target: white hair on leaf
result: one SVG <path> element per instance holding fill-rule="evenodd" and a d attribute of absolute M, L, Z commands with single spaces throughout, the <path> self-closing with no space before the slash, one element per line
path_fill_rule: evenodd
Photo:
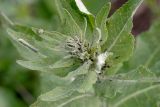
<path fill-rule="evenodd" d="M 97 56 L 96 70 L 96 71 L 99 75 L 101 72 L 102 67 L 105 65 L 105 62 L 107 58 L 111 55 L 113 55 L 113 53 L 105 51 L 107 52 L 103 53 L 102 53 Z"/>

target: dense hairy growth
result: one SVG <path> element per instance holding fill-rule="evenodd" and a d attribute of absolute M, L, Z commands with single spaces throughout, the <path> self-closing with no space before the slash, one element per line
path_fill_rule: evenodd
<path fill-rule="evenodd" d="M 18 60 L 17 63 L 32 70 L 41 71 L 42 85 L 42 93 L 31 107 L 148 107 L 156 107 L 159 103 L 160 91 L 158 65 L 160 48 L 158 44 L 159 38 L 156 34 L 150 39 L 142 35 L 153 35 L 160 26 L 160 24 L 155 24 L 151 30 L 147 33 L 142 34 L 138 39 L 136 43 L 142 43 L 146 46 L 141 45 L 135 48 L 135 40 L 131 33 L 133 16 L 137 9 L 144 0 L 130 0 L 114 13 L 112 16 L 108 17 L 112 3 L 108 2 L 98 11 L 97 15 L 93 15 L 84 5 L 81 0 L 53 0 L 56 4 L 56 9 L 59 16 L 59 26 L 57 26 L 57 31 L 47 31 L 42 29 L 14 24 L 13 22 L 10 22 L 7 31 L 10 36 L 10 39 L 18 50 L 24 60 Z M 141 53 L 144 49 L 151 50 L 150 53 Z M 135 50 L 133 57 L 129 60 L 134 51 Z M 142 61 L 136 61 L 143 57 Z M 152 41 L 156 39 L 156 43 Z"/>

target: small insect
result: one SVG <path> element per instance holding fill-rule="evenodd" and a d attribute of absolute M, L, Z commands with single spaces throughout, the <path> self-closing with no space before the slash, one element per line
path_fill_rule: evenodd
<path fill-rule="evenodd" d="M 114 80 L 110 79 L 108 80 L 111 82 Z"/>
<path fill-rule="evenodd" d="M 115 59 L 119 59 L 120 56 L 116 56 Z"/>
<path fill-rule="evenodd" d="M 37 49 L 24 40 L 20 38 L 20 39 L 17 40 L 24 46 L 28 48 L 34 52 L 37 53 L 38 51 L 38 49 Z"/>

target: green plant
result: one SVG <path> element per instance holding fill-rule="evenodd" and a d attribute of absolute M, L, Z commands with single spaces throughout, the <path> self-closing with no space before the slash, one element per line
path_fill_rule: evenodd
<path fill-rule="evenodd" d="M 54 0 L 56 4 L 56 9 L 61 23 L 57 26 L 57 31 L 48 31 L 41 29 L 19 25 L 10 22 L 7 31 L 13 44 L 15 45 L 21 55 L 26 60 L 18 60 L 17 63 L 32 70 L 41 71 L 42 85 L 42 93 L 31 107 L 107 107 L 135 107 L 158 106 L 160 88 L 158 74 L 159 73 L 158 69 L 159 53 L 160 49 L 158 45 L 159 36 L 154 36 L 153 39 L 148 39 L 142 35 L 139 40 L 147 41 L 146 46 L 140 45 L 143 49 L 147 48 L 149 52 L 146 54 L 141 54 L 139 50 L 134 55 L 139 59 L 134 58 L 128 61 L 134 50 L 134 38 L 131 33 L 132 25 L 132 17 L 137 9 L 144 0 L 130 0 L 110 17 L 108 18 L 109 11 L 111 6 L 110 2 L 107 2 L 98 13 L 96 16 L 89 12 L 80 0 Z M 157 33 L 160 24 L 156 24 L 150 32 L 143 34 L 146 35 Z M 138 61 L 141 56 L 145 58 L 143 61 Z M 153 41 L 156 44 L 152 44 Z"/>

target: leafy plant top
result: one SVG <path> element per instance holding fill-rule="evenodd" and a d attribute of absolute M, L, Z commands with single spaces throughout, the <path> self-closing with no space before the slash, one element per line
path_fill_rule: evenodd
<path fill-rule="evenodd" d="M 108 17 L 112 3 L 107 2 L 101 9 L 95 17 L 85 6 L 81 0 L 54 0 L 59 18 L 60 23 L 57 27 L 57 31 L 48 31 L 40 28 L 28 27 L 20 25 L 10 22 L 7 31 L 10 36 L 10 39 L 18 50 L 24 60 L 18 60 L 17 63 L 31 70 L 41 71 L 42 85 L 42 93 L 31 107 L 136 107 L 143 107 L 150 106 L 154 107 L 158 105 L 159 97 L 160 86 L 159 83 L 159 78 L 145 66 L 142 65 L 138 67 L 138 65 L 132 69 L 123 67 L 121 74 L 119 72 L 124 62 L 128 61 L 132 54 L 133 54 L 135 42 L 134 38 L 131 33 L 133 16 L 137 9 L 144 0 L 130 0 L 115 12 L 112 16 Z M 150 61 L 146 64 L 150 66 Z"/>

